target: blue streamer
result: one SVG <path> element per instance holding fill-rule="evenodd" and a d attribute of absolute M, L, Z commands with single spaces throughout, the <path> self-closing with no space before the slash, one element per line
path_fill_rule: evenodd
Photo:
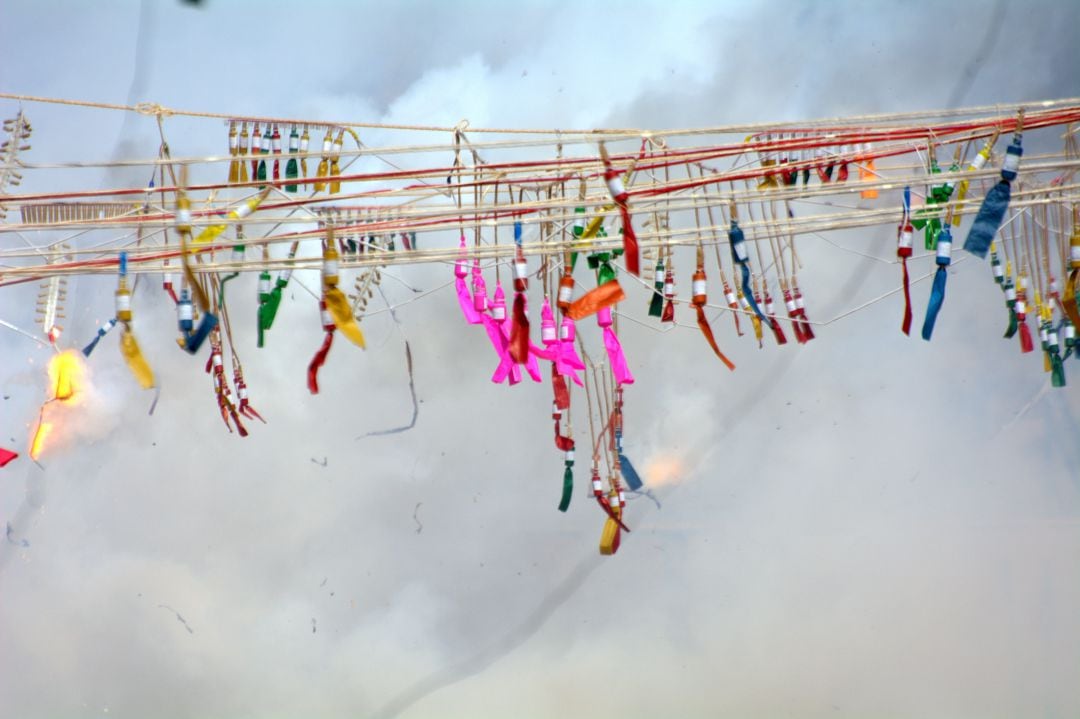
<path fill-rule="evenodd" d="M 620 467 L 623 477 L 631 491 L 638 491 L 644 485 L 640 476 L 628 458 L 623 452 L 622 443 L 622 431 L 616 431 L 615 436 L 616 450 L 619 460 Z"/>
<path fill-rule="evenodd" d="M 929 341 L 933 332 L 937 317 L 945 297 L 945 293 L 947 274 L 947 270 L 945 266 L 939 266 L 934 279 L 926 316 L 922 329 L 922 339 Z"/>
<path fill-rule="evenodd" d="M 96 335 L 93 339 L 82 351 L 85 357 L 89 357 L 92 352 L 99 342 L 117 323 L 117 319 L 114 317 L 106 322 L 103 326 L 98 329 Z"/>
<path fill-rule="evenodd" d="M 749 305 L 754 312 L 766 326 L 772 326 L 771 322 L 761 311 L 755 299 L 750 283 L 750 272 L 746 258 L 745 239 L 744 233 L 733 218 L 729 232 L 729 240 L 733 262 L 740 266 L 742 275 L 742 285 L 743 293 Z"/>
<path fill-rule="evenodd" d="M 771 322 L 761 311 L 755 299 L 750 283 L 750 271 L 746 263 L 741 263 L 742 281 L 742 286 L 744 295 L 751 308 L 765 325 L 771 326 Z"/>
<path fill-rule="evenodd" d="M 196 354 L 203 343 L 218 323 L 218 319 L 216 315 L 210 312 L 206 312 L 202 316 L 198 325 L 193 332 L 183 332 L 184 340 L 184 349 L 190 354 Z"/>
<path fill-rule="evenodd" d="M 1001 171 L 1001 180 L 987 193 L 962 248 L 981 259 L 985 258 L 991 243 L 1002 223 L 1011 198 L 1011 181 L 1016 178 L 1017 172 L 1008 166 L 1018 166 L 1019 159 L 1022 155 L 1021 138 L 1017 132 L 1012 143 L 1007 149 L 1007 155 Z"/>

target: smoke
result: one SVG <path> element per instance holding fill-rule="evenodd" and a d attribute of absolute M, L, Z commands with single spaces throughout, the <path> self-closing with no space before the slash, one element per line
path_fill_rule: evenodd
<path fill-rule="evenodd" d="M 760 350 L 722 315 L 712 325 L 738 372 L 723 368 L 695 329 L 660 334 L 627 321 L 619 329 L 638 383 L 627 391 L 625 447 L 662 503 L 631 502 L 619 556 L 592 560 L 604 518 L 587 494 L 586 462 L 579 463 L 570 511 L 557 513 L 563 460 L 550 444 L 549 387 L 490 385 L 495 359 L 482 330 L 464 325 L 449 288 L 396 309 L 412 350 L 418 419 L 413 430 L 392 436 L 355 437 L 402 423 L 412 411 L 400 337 L 388 312 L 364 322 L 370 350 L 335 344 L 321 375 L 322 394 L 308 394 L 303 370 L 322 338 L 316 299 L 291 283 L 265 348 L 255 349 L 254 276 L 230 284 L 234 331 L 253 405 L 269 420 L 243 441 L 221 427 L 209 375 L 174 344 L 174 317 L 153 277 L 141 282 L 133 300 L 136 333 L 162 388 L 155 415 L 120 359 L 115 332 L 104 338 L 88 362 L 100 405 L 84 414 L 87 433 L 36 467 L 20 460 L 1 471 L 0 514 L 30 546 L 0 545 L 0 696 L 13 716 L 357 716 L 658 716 L 1075 715 L 1080 708 L 1071 682 L 1080 652 L 1077 403 L 1075 388 L 1046 391 L 1038 363 L 1004 340 L 1000 294 L 980 264 L 957 264 L 933 344 L 901 337 L 896 298 L 819 329 L 814 343 Z M 142 99 L 181 108 L 364 121 L 507 127 L 675 127 L 942 107 L 969 78 L 965 104 L 1079 95 L 1075 4 L 1045 2 L 1005 8 L 1001 42 L 980 51 L 994 8 L 971 2 L 874 6 L 845 2 L 724 5 L 698 3 L 401 5 L 253 3 L 158 4 L 142 49 Z M 138 3 L 64 7 L 65 23 L 50 22 L 38 5 L 15 5 L 3 26 L 5 88 L 39 94 L 122 101 L 131 88 Z M 156 155 L 156 123 L 105 112 L 30 105 L 35 160 L 108 158 L 118 135 L 128 156 Z M 815 237 L 804 237 L 801 279 L 811 319 L 824 321 L 897 285 L 897 268 L 851 255 Z M 26 437 L 25 421 L 46 394 L 43 350 L 0 329 L 5 400 L 0 439 Z M 90 278 L 71 284 L 67 336 L 80 343 L 111 310 L 111 280 Z M 225 124 L 175 117 L 164 122 L 174 155 L 221 154 L 227 145 Z M 892 229 L 830 235 L 837 244 L 888 257 Z M 26 174 L 25 190 L 87 187 L 95 178 L 76 171 Z M 33 288 L 5 289 L 3 319 L 33 326 Z M 401 269 L 407 283 L 428 291 L 452 278 L 449 265 Z M 375 130 L 361 134 L 368 145 L 411 143 L 413 136 Z M 626 313 L 643 316 L 648 294 L 630 287 Z M 405 285 L 382 283 L 391 304 L 415 297 Z M 929 288 L 914 286 L 916 312 L 924 309 Z M 146 183 L 141 173 L 99 181 Z M 221 180 L 224 164 L 193 178 Z M 377 157 L 355 167 L 386 167 Z M 450 140 L 430 132 L 417 142 Z"/>

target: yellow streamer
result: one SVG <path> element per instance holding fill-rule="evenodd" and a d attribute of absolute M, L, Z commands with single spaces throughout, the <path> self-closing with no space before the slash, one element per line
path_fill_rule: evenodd
<path fill-rule="evenodd" d="M 142 354 L 134 335 L 126 325 L 120 343 L 121 351 L 133 375 L 144 389 L 154 388 L 154 378 L 152 370 Z"/>
<path fill-rule="evenodd" d="M 326 286 L 324 290 L 324 296 L 327 307 L 333 318 L 337 329 L 350 341 L 362 349 L 367 348 L 364 336 L 352 313 L 348 300 L 342 291 L 334 287 Z"/>

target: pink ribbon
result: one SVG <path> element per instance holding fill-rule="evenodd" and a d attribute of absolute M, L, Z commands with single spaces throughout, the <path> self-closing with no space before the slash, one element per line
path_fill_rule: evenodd
<path fill-rule="evenodd" d="M 557 373 L 562 376 L 567 377 L 580 386 L 584 385 L 575 370 L 584 369 L 584 365 L 578 360 L 575 353 L 570 359 L 564 356 L 564 344 L 560 339 L 559 330 L 555 323 L 554 315 L 546 298 L 541 313 L 542 340 L 546 350 L 538 351 L 537 355 L 541 358 L 552 362 Z M 573 352 L 572 340 L 565 345 Z M 570 336 L 573 337 L 573 329 L 571 325 Z M 575 360 L 581 367 L 575 367 Z M 572 322 L 568 317 L 566 321 Z"/>
<path fill-rule="evenodd" d="M 619 340 L 612 328 L 612 313 L 610 307 L 605 307 L 598 312 L 597 317 L 598 324 L 603 330 L 603 341 L 608 354 L 612 371 L 617 385 L 634 384 L 634 379 L 629 369 Z"/>

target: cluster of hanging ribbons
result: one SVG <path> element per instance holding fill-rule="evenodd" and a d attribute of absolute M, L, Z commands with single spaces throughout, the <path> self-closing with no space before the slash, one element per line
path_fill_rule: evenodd
<path fill-rule="evenodd" d="M 1074 179 L 1080 162 L 1075 129 L 1066 132 L 1064 155 L 1039 160 L 1041 176 L 1058 173 L 1048 185 L 1035 182 L 1038 173 L 1020 168 L 1022 132 L 1080 121 L 1080 107 L 1057 105 L 1003 117 L 935 115 L 925 126 L 886 120 L 771 128 L 737 143 L 671 148 L 664 133 L 582 135 L 587 153 L 564 158 L 561 133 L 554 135 L 555 159 L 487 163 L 482 155 L 514 147 L 534 147 L 548 141 L 471 143 L 464 124 L 452 129 L 453 144 L 395 148 L 393 154 L 453 152 L 452 165 L 409 170 L 366 147 L 348 125 L 257 118 L 227 118 L 229 157 L 226 182 L 191 186 L 186 175 L 192 160 L 173 161 L 163 134 L 150 187 L 93 192 L 5 195 L 4 203 L 21 209 L 19 231 L 135 228 L 135 241 L 90 252 L 61 243 L 23 253 L 40 265 L 0 269 L 0 285 L 46 278 L 43 324 L 51 343 L 57 344 L 64 275 L 116 272 L 115 308 L 82 351 L 88 358 L 113 328 L 120 327 L 120 352 L 139 387 L 156 388 L 157 378 L 136 336 L 135 283 L 149 272 L 161 272 L 163 298 L 176 308 L 179 349 L 204 358 L 217 410 L 228 431 L 247 436 L 251 422 L 266 422 L 250 400 L 233 332 L 234 278 L 257 271 L 253 321 L 258 349 L 281 343 L 272 331 L 296 269 L 320 269 L 320 288 L 310 303 L 312 336 L 322 335 L 307 366 L 306 387 L 314 395 L 332 381 L 324 376 L 337 334 L 363 350 L 366 339 L 359 325 L 384 266 L 436 261 L 454 265 L 451 280 L 463 318 L 490 351 L 490 380 L 496 384 L 551 383 L 554 444 L 561 462 L 561 481 L 551 491 L 552 505 L 565 513 L 573 502 L 575 470 L 589 472 L 588 492 L 601 513 L 600 552 L 614 554 L 627 531 L 627 496 L 646 488 L 625 450 L 644 429 L 627 423 L 626 390 L 635 383 L 633 356 L 624 351 L 619 319 L 645 314 L 644 325 L 660 333 L 676 326 L 695 328 L 722 371 L 736 371 L 728 341 L 801 346 L 816 338 L 799 275 L 804 266 L 795 238 L 828 230 L 895 223 L 893 201 L 874 206 L 880 191 L 903 187 L 895 257 L 902 277 L 902 331 L 909 335 L 913 321 L 911 264 L 933 255 L 935 264 L 921 336 L 944 331 L 946 284 L 952 265 L 953 236 L 966 213 L 975 215 L 962 246 L 973 256 L 990 259 L 993 278 L 1005 294 L 1005 338 L 1018 338 L 1022 354 L 1035 352 L 1032 319 L 1053 386 L 1065 386 L 1065 361 L 1080 354 L 1080 209 Z M 834 195 L 868 201 L 845 213 L 796 217 L 795 202 L 817 203 Z M 417 247 L 417 233 L 444 233 L 453 231 L 453 245 Z M 393 169 L 349 175 L 349 165 L 364 156 Z M 1011 132 L 1013 142 L 995 159 L 998 135 Z M 374 189 L 342 195 L 343 185 L 377 183 Z M 342 275 L 355 270 L 355 293 L 346 294 Z M 916 255 L 912 237 L 920 229 L 927 254 Z M 287 222 L 303 222 L 317 229 L 278 231 Z M 636 150 L 618 153 L 608 145 L 633 141 Z M 311 135 L 323 134 L 321 150 L 309 150 Z M 267 224 L 272 228 L 256 237 L 244 232 Z M 328 205 L 329 198 L 367 204 Z M 4 450 L 0 467 L 17 456 Z M 145 228 L 165 238 L 154 244 Z M 946 168 L 937 156 L 952 151 Z"/>

